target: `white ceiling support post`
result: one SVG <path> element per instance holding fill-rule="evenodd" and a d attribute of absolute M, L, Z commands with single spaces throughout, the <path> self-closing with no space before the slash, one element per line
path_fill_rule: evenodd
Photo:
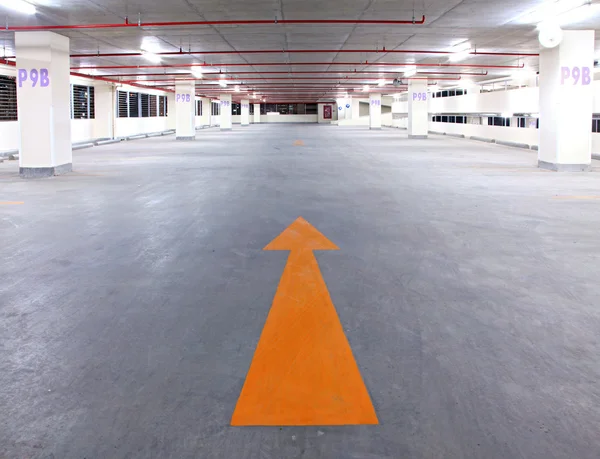
<path fill-rule="evenodd" d="M 223 131 L 232 129 L 232 98 L 231 94 L 220 94 L 220 129 Z"/>
<path fill-rule="evenodd" d="M 261 122 L 260 105 L 261 107 L 260 103 L 255 103 L 254 106 L 254 124 L 258 124 Z"/>
<path fill-rule="evenodd" d="M 370 121 L 369 123 L 370 129 L 375 130 L 381 129 L 381 93 L 375 94 L 370 94 L 369 111 L 369 115 Z"/>
<path fill-rule="evenodd" d="M 408 134 L 409 138 L 418 139 L 424 139 L 428 137 L 428 100 L 429 96 L 427 92 L 427 80 L 409 80 L 408 87 Z"/>
<path fill-rule="evenodd" d="M 95 114 L 95 118 L 93 124 L 93 134 L 94 138 L 99 139 L 114 138 L 114 125 L 113 121 L 116 113 L 115 104 L 115 88 L 113 84 L 104 82 L 96 82 L 94 86 Z"/>
<path fill-rule="evenodd" d="M 176 140 L 195 140 L 195 81 L 176 81 L 175 88 L 175 101 L 176 123 Z"/>
<path fill-rule="evenodd" d="M 25 178 L 47 177 L 72 171 L 71 121 L 70 108 L 70 73 L 69 38 L 50 32 L 15 32 L 18 114 L 20 133 L 20 175 Z"/>
<path fill-rule="evenodd" d="M 402 127 L 406 128 L 406 124 L 403 124 L 401 119 L 403 104 L 399 99 L 400 95 L 396 95 L 393 100 L 391 108 L 392 114 L 392 127 L 398 128 Z M 406 117 L 404 117 L 404 122 L 406 122 Z"/>
<path fill-rule="evenodd" d="M 562 42 L 554 48 L 542 49 L 540 53 L 540 107 L 538 167 L 558 171 L 580 171 L 589 170 L 591 165 L 591 136 L 590 123 L 593 111 L 594 50 L 595 34 L 593 30 L 585 31 L 564 31 Z"/>
<path fill-rule="evenodd" d="M 248 126 L 250 122 L 249 111 L 249 107 L 250 107 L 248 99 L 242 99 L 241 102 L 241 126 Z"/>
<path fill-rule="evenodd" d="M 202 113 L 201 118 L 201 125 L 204 126 L 209 126 L 211 125 L 212 103 L 210 99 L 208 98 L 201 98 Z"/>

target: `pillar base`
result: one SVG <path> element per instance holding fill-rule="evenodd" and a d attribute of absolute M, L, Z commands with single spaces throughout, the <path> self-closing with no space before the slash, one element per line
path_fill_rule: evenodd
<path fill-rule="evenodd" d="M 222 128 L 219 130 L 224 131 L 230 131 L 233 129 L 231 128 Z"/>
<path fill-rule="evenodd" d="M 427 139 L 428 137 L 428 135 L 417 135 L 409 134 L 408 137 L 410 139 Z"/>
<path fill-rule="evenodd" d="M 552 163 L 538 160 L 538 167 L 544 169 L 560 172 L 582 172 L 591 170 L 591 164 L 568 164 Z"/>
<path fill-rule="evenodd" d="M 369 127 L 370 130 L 380 130 L 383 128 L 379 127 Z"/>
<path fill-rule="evenodd" d="M 188 141 L 195 140 L 195 136 L 178 136 L 177 135 L 176 140 L 181 141 Z"/>
<path fill-rule="evenodd" d="M 53 167 L 21 167 L 19 171 L 20 177 L 26 179 L 45 178 L 64 174 L 72 171 L 72 163 L 62 165 Z"/>
<path fill-rule="evenodd" d="M 241 124 L 242 127 L 246 127 L 250 125 L 248 124 Z"/>

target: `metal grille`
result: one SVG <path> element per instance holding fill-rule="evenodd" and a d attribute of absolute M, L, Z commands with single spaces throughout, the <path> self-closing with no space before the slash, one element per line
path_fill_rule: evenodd
<path fill-rule="evenodd" d="M 135 93 L 131 92 L 128 94 L 129 106 L 129 117 L 140 117 L 139 97 L 139 93 Z"/>
<path fill-rule="evenodd" d="M 158 116 L 157 105 L 157 96 L 155 95 L 150 95 L 149 98 L 149 107 L 150 113 L 149 111 L 149 116 L 154 117 Z"/>
<path fill-rule="evenodd" d="M 150 116 L 150 112 L 149 95 L 147 94 L 140 94 L 141 104 L 141 117 L 148 117 Z"/>
<path fill-rule="evenodd" d="M 123 118 L 128 117 L 128 92 L 118 91 L 118 117 Z"/>
<path fill-rule="evenodd" d="M 16 81 L 14 77 L 0 76 L 0 121 L 15 121 L 18 119 L 17 114 L 17 98 Z"/>
<path fill-rule="evenodd" d="M 203 101 L 200 100 L 196 101 L 196 116 L 202 116 L 202 102 Z"/>
<path fill-rule="evenodd" d="M 166 98 L 163 96 L 159 96 L 159 112 L 158 116 L 166 116 Z"/>
<path fill-rule="evenodd" d="M 94 87 L 76 85 L 72 85 L 71 101 L 72 103 L 71 117 L 74 119 L 95 119 L 95 106 Z"/>

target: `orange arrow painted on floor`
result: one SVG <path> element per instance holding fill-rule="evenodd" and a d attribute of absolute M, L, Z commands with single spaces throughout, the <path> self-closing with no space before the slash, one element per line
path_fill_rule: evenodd
<path fill-rule="evenodd" d="M 282 233 L 263 249 L 266 250 L 288 250 L 290 253 L 231 421 L 232 426 L 323 425 L 378 424 L 378 419 L 316 260 L 313 250 L 340 250 L 336 246 L 305 220 L 299 217 Z"/>

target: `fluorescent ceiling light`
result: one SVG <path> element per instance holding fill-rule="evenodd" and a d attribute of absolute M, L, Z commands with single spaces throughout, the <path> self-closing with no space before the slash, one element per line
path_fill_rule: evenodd
<path fill-rule="evenodd" d="M 574 24 L 593 19 L 600 13 L 600 5 L 598 4 L 587 3 L 579 7 L 571 10 L 563 14 L 559 15 L 556 19 L 561 26 L 566 26 Z"/>
<path fill-rule="evenodd" d="M 22 0 L 0 0 L 0 6 L 10 9 L 23 14 L 32 15 L 36 13 L 36 9 L 34 5 Z"/>
<path fill-rule="evenodd" d="M 363 92 L 368 92 L 370 88 L 370 86 L 368 85 L 364 85 L 362 89 Z"/>
<path fill-rule="evenodd" d="M 407 77 L 411 77 L 417 74 L 417 70 L 415 66 L 410 66 L 408 67 L 407 67 L 404 73 L 404 76 Z"/>
<path fill-rule="evenodd" d="M 227 81 L 226 81 L 222 79 L 220 80 L 219 81 L 219 86 L 223 87 L 224 88 L 228 86 Z"/>
<path fill-rule="evenodd" d="M 383 79 L 379 79 L 378 82 L 378 86 L 384 86 L 386 83 L 387 82 Z"/>
<path fill-rule="evenodd" d="M 463 60 L 469 57 L 470 55 L 471 50 L 467 48 L 467 50 L 456 52 L 450 55 L 449 54 L 449 58 L 450 62 L 458 62 Z"/>
<path fill-rule="evenodd" d="M 191 72 L 193 76 L 200 79 L 203 78 L 203 72 L 201 68 L 197 67 L 192 67 Z"/>
<path fill-rule="evenodd" d="M 540 6 L 532 9 L 515 19 L 514 22 L 529 24 L 536 24 L 550 20 L 559 22 L 559 25 L 565 25 L 568 23 L 578 22 L 574 19 L 580 20 L 589 18 L 590 10 L 592 6 L 590 0 L 559 0 L 557 1 L 548 1 L 542 2 Z"/>
<path fill-rule="evenodd" d="M 238 85 L 237 84 L 234 88 L 235 92 L 240 92 L 240 86 Z"/>
<path fill-rule="evenodd" d="M 161 57 L 158 55 L 151 52 L 145 51 L 146 50 L 141 50 L 142 55 L 149 61 L 153 63 L 160 63 L 161 61 Z"/>

